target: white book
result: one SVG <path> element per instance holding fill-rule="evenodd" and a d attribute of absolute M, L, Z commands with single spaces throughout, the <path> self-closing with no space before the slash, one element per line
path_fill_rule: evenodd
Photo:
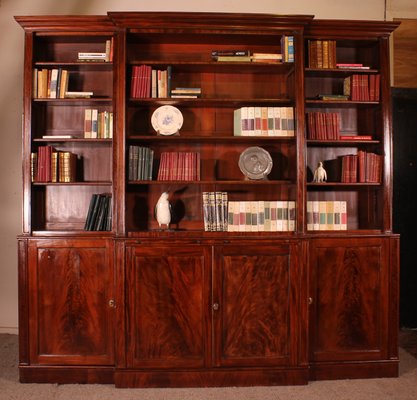
<path fill-rule="evenodd" d="M 262 120 L 261 111 L 261 107 L 257 106 L 258 107 L 254 107 L 254 118 L 255 122 L 254 129 L 254 136 L 260 136 L 261 134 L 261 118 Z"/>
<path fill-rule="evenodd" d="M 288 231 L 295 231 L 296 223 L 296 203 L 297 202 L 289 200 L 291 201 L 288 201 Z"/>
<path fill-rule="evenodd" d="M 311 201 L 307 201 L 307 210 L 306 208 L 307 214 L 306 216 L 307 220 L 307 230 L 313 230 L 313 202 Z"/>
<path fill-rule="evenodd" d="M 255 107 L 247 107 L 248 113 L 247 111 L 248 117 L 248 125 L 247 136 L 255 136 Z"/>
<path fill-rule="evenodd" d="M 294 112 L 294 108 L 292 107 L 287 107 L 287 113 L 286 111 L 287 119 L 287 136 L 294 136 L 295 134 L 295 127 Z"/>
<path fill-rule="evenodd" d="M 278 224 L 277 223 L 277 210 L 278 212 L 277 205 L 277 201 L 270 201 L 270 205 L 271 221 L 271 231 L 276 233 Z"/>
<path fill-rule="evenodd" d="M 247 136 L 248 126 L 248 108 L 246 107 L 242 107 L 239 109 L 234 110 L 234 136 Z"/>
<path fill-rule="evenodd" d="M 341 201 L 341 230 L 347 230 L 347 202 L 345 201 Z"/>
<path fill-rule="evenodd" d="M 341 228 L 341 202 L 339 201 L 334 201 L 334 224 L 333 230 L 340 230 Z"/>
<path fill-rule="evenodd" d="M 251 231 L 254 232 L 258 232 L 258 218 L 259 208 L 258 201 L 249 201 L 250 205 L 251 221 Z"/>
<path fill-rule="evenodd" d="M 91 127 L 92 125 L 91 132 L 91 138 L 98 138 L 98 110 L 96 109 L 92 109 L 92 116 L 91 118 L 92 122 Z"/>
<path fill-rule="evenodd" d="M 281 232 L 284 231 L 284 201 L 277 201 L 277 228 L 276 230 Z"/>
<path fill-rule="evenodd" d="M 246 230 L 246 212 L 245 203 L 247 202 L 241 201 L 239 203 L 239 232 L 245 232 Z"/>
<path fill-rule="evenodd" d="M 264 201 L 264 231 L 270 232 L 271 230 L 271 210 L 270 201 Z"/>
<path fill-rule="evenodd" d="M 320 203 L 318 200 L 314 200 L 312 203 L 313 217 L 313 230 L 320 230 Z"/>
<path fill-rule="evenodd" d="M 275 135 L 274 130 L 274 111 L 273 107 L 267 107 L 267 117 L 268 121 L 267 130 L 267 135 L 269 136 L 273 136 Z"/>
<path fill-rule="evenodd" d="M 55 68 L 51 70 L 51 73 L 49 85 L 49 98 L 57 98 L 57 94 L 58 76 L 58 69 Z"/>
<path fill-rule="evenodd" d="M 258 231 L 261 232 L 265 231 L 265 202 L 263 201 L 258 201 Z"/>
<path fill-rule="evenodd" d="M 235 227 L 234 223 L 235 219 L 235 202 L 233 201 L 229 201 L 228 204 L 228 218 L 227 231 L 229 232 L 233 232 L 235 231 Z"/>
<path fill-rule="evenodd" d="M 283 136 L 281 128 L 281 107 L 273 107 L 274 126 L 274 136 Z"/>

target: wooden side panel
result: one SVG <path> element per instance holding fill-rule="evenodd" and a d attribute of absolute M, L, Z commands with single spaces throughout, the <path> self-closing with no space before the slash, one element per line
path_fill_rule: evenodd
<path fill-rule="evenodd" d="M 310 288 L 312 301 L 310 327 L 310 345 L 311 357 L 312 361 L 373 360 L 387 358 L 388 301 L 388 256 L 387 241 L 383 239 L 330 239 L 316 240 L 312 242 L 310 269 L 311 284 Z"/>
<path fill-rule="evenodd" d="M 294 351 L 292 337 L 293 329 L 292 320 L 295 316 L 291 313 L 295 303 L 294 293 L 291 289 L 296 279 L 292 281 L 296 267 L 292 262 L 290 246 L 271 246 L 224 246 L 217 249 L 215 272 L 215 284 L 213 308 L 213 316 L 216 324 L 215 337 L 216 349 L 215 364 L 219 366 L 276 365 L 290 365 L 292 352 Z"/>
<path fill-rule="evenodd" d="M 30 364 L 103 365 L 110 365 L 114 362 L 113 333 L 113 309 L 109 303 L 113 298 L 114 285 L 113 281 L 112 242 L 108 241 L 57 240 L 29 241 L 29 277 L 30 323 Z"/>
<path fill-rule="evenodd" d="M 128 336 L 127 367 L 140 368 L 152 367 L 161 368 L 185 366 L 190 367 L 198 367 L 204 364 L 206 348 L 207 326 L 205 316 L 205 311 L 207 307 L 208 289 L 206 281 L 209 258 L 206 248 L 193 246 L 182 248 L 168 247 L 131 247 L 127 249 L 127 271 L 128 302 L 127 306 Z"/>

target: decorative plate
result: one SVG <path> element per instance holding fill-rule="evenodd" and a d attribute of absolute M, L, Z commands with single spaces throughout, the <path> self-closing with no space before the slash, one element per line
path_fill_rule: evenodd
<path fill-rule="evenodd" d="M 250 179 L 256 180 L 265 179 L 271 171 L 273 163 L 270 155 L 267 151 L 260 147 L 249 147 L 241 153 L 238 164 L 240 169 L 245 176 Z"/>
<path fill-rule="evenodd" d="M 162 135 L 173 135 L 179 131 L 183 124 L 183 116 L 180 110 L 173 106 L 168 105 L 164 105 L 156 109 L 153 113 L 151 119 L 151 124 L 155 131 Z"/>

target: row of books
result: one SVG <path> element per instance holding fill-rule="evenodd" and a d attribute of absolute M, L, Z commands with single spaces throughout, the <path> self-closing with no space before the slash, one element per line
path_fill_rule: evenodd
<path fill-rule="evenodd" d="M 52 146 L 49 145 L 45 146 L 39 146 L 37 152 L 31 152 L 31 178 L 32 182 L 74 182 L 76 179 L 76 173 L 77 155 L 68 151 L 56 151 Z"/>
<path fill-rule="evenodd" d="M 294 136 L 295 125 L 294 122 L 294 111 L 293 107 L 274 107 L 246 106 L 238 109 L 234 110 L 234 136 Z"/>
<path fill-rule="evenodd" d="M 251 53 L 250 50 L 241 49 L 239 50 L 213 50 L 211 54 L 214 61 L 223 62 L 271 62 L 275 63 L 278 62 L 282 62 L 283 58 L 282 53 L 265 53 L 257 52 Z"/>
<path fill-rule="evenodd" d="M 104 52 L 78 52 L 78 59 L 76 59 L 80 62 L 109 62 L 113 61 L 113 36 L 112 38 L 105 41 L 105 47 Z"/>
<path fill-rule="evenodd" d="M 307 138 L 313 140 L 336 140 L 339 138 L 341 121 L 340 113 L 334 112 L 322 112 L 317 111 L 313 112 L 307 112 Z"/>
<path fill-rule="evenodd" d="M 100 111 L 97 109 L 85 109 L 84 126 L 84 138 L 113 138 L 113 113 L 108 111 Z"/>
<path fill-rule="evenodd" d="M 128 180 L 152 180 L 154 151 L 149 148 L 141 146 L 133 145 L 129 146 L 128 161 Z"/>
<path fill-rule="evenodd" d="M 170 96 L 171 90 L 171 79 L 172 69 L 170 65 L 164 70 L 157 70 L 148 65 L 136 65 L 132 67 L 130 94 L 130 98 L 166 98 Z"/>
<path fill-rule="evenodd" d="M 350 100 L 355 101 L 367 101 L 378 102 L 380 99 L 380 74 L 354 74 L 344 79 L 344 86 L 343 90 L 345 95 L 349 96 Z"/>
<path fill-rule="evenodd" d="M 190 181 L 200 181 L 200 154 L 197 152 L 162 152 L 160 156 L 160 162 L 157 179 L 163 181 L 167 180 Z"/>
<path fill-rule="evenodd" d="M 51 69 L 43 68 L 42 69 L 34 68 L 33 73 L 33 98 L 65 98 L 68 90 L 68 86 L 69 74 L 68 70 L 60 68 L 55 68 Z"/>
<path fill-rule="evenodd" d="M 341 156 L 341 182 L 348 183 L 377 183 L 381 182 L 383 156 L 362 150 L 358 150 L 357 154 L 352 154 Z"/>
<path fill-rule="evenodd" d="M 228 192 L 222 192 L 218 191 L 216 192 L 203 192 L 202 195 L 203 207 L 204 229 L 206 231 L 228 231 Z"/>
<path fill-rule="evenodd" d="M 51 69 L 45 68 L 39 69 L 34 67 L 33 72 L 33 85 L 32 89 L 34 98 L 43 99 L 82 98 L 89 98 L 93 96 L 93 91 L 68 91 L 69 77 L 69 71 L 61 68 L 55 68 Z"/>
<path fill-rule="evenodd" d="M 307 230 L 347 230 L 347 201 L 307 201 Z"/>
<path fill-rule="evenodd" d="M 228 214 L 227 231 L 232 232 L 282 232 L 295 231 L 295 215 L 296 201 L 228 201 Z"/>
<path fill-rule="evenodd" d="M 93 194 L 91 198 L 86 219 L 84 227 L 84 230 L 89 231 L 110 231 L 112 226 L 112 209 L 111 194 L 103 193 L 105 194 Z"/>
<path fill-rule="evenodd" d="M 336 40 L 308 40 L 308 64 L 310 68 L 325 69 L 336 68 Z"/>

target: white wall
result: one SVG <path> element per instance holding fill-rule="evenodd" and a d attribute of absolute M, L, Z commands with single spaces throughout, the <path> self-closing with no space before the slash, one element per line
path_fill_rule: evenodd
<path fill-rule="evenodd" d="M 16 237 L 21 230 L 21 134 L 23 47 L 23 31 L 14 20 L 14 15 L 69 14 L 104 14 L 108 11 L 169 11 L 246 12 L 288 14 L 310 14 L 320 18 L 383 20 L 384 16 L 384 0 L 314 0 L 294 0 L 290 1 L 262 0 L 203 0 L 196 1 L 188 0 L 155 0 L 151 1 L 123 0 L 59 0 L 0 0 L 0 154 L 0 256 L 0 332 L 17 333 L 18 320 L 17 313 L 18 304 L 17 285 L 17 254 Z M 397 7 L 397 3 L 406 10 L 409 16 L 412 7 L 416 16 L 417 7 L 414 0 L 390 0 L 390 13 L 398 17 L 402 9 Z"/>

